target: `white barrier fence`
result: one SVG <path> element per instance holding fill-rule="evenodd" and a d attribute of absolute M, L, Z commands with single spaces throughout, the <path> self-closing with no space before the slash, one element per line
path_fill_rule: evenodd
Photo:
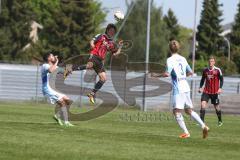
<path fill-rule="evenodd" d="M 38 103 L 44 99 L 42 94 L 41 87 L 41 79 L 40 66 L 32 65 L 0 64 L 0 101 L 26 101 L 30 100 L 34 101 Z M 240 113 L 240 106 L 238 105 L 240 102 L 240 96 L 239 92 L 240 78 L 236 78 L 224 77 L 224 85 L 223 89 L 224 91 L 221 97 L 222 106 L 230 113 Z M 146 97 L 146 103 L 148 109 L 161 110 L 170 110 L 169 104 L 170 106 L 171 93 L 169 92 L 165 94 L 152 97 Z M 88 83 L 83 81 L 83 77 L 86 72 L 75 72 L 64 82 L 69 85 L 80 86 L 89 88 L 93 87 L 94 83 Z M 105 92 L 111 93 L 117 97 L 119 101 L 119 104 L 125 104 L 123 99 L 115 89 L 119 87 L 113 86 L 110 74 L 110 71 L 107 71 L 108 76 L 108 80 L 101 90 Z M 192 89 L 192 95 L 195 106 L 199 107 L 200 101 L 200 95 L 197 91 L 199 85 L 200 77 L 196 77 L 188 79 Z M 84 95 L 80 95 L 80 90 L 78 95 L 68 95 L 80 106 L 84 104 L 88 104 L 87 97 Z M 142 73 L 131 72 L 124 75 L 126 73 L 120 74 L 114 74 L 120 76 L 124 76 L 126 77 L 125 81 L 142 75 Z M 125 88 L 122 88 L 120 94 L 124 94 L 123 98 L 124 97 L 128 98 L 132 96 L 128 94 L 135 94 L 133 93 L 125 92 Z M 136 97 L 136 102 L 138 106 L 141 106 L 143 97 Z M 135 86 L 130 90 L 138 91 L 142 91 L 142 86 Z M 147 86 L 146 90 L 151 90 L 155 86 Z M 170 81 L 169 79 L 165 79 L 166 81 Z M 118 82 L 121 83 L 127 83 L 125 82 Z"/>

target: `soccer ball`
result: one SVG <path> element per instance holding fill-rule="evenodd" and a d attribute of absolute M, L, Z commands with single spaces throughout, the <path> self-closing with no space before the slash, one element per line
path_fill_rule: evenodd
<path fill-rule="evenodd" d="M 114 13 L 114 17 L 116 21 L 120 21 L 124 19 L 124 15 L 121 11 L 117 11 Z"/>

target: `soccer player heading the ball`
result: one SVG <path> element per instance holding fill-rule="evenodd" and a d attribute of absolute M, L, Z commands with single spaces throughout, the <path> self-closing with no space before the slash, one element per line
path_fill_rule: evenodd
<path fill-rule="evenodd" d="M 95 85 L 91 92 L 87 95 L 89 99 L 92 104 L 95 104 L 95 97 L 96 93 L 103 85 L 106 81 L 107 80 L 106 73 L 104 67 L 104 61 L 107 53 L 109 52 L 114 56 L 118 56 L 116 55 L 120 54 L 123 43 L 121 40 L 118 44 L 113 40 L 115 35 L 117 31 L 117 27 L 113 24 L 108 24 L 107 26 L 104 34 L 99 34 L 94 37 L 90 42 L 91 49 L 90 54 L 90 56 L 86 65 L 80 65 L 82 66 L 74 65 L 70 65 L 66 66 L 64 73 L 64 79 L 73 71 L 89 69 L 94 69 L 94 71 L 98 74 L 99 78 L 99 80 Z"/>
<path fill-rule="evenodd" d="M 201 77 L 199 92 L 201 93 L 202 91 L 201 102 L 200 118 L 204 121 L 205 113 L 205 109 L 209 100 L 210 98 L 211 100 L 211 102 L 214 106 L 218 119 L 218 125 L 221 126 L 222 126 L 223 122 L 222 124 L 221 110 L 219 106 L 219 95 L 222 91 L 223 81 L 223 76 L 220 68 L 216 67 L 215 64 L 215 58 L 212 56 L 210 56 L 209 59 L 208 64 L 209 62 L 209 67 L 204 69 L 202 73 L 202 79 Z M 205 85 L 203 89 L 203 87 L 205 81 Z"/>
<path fill-rule="evenodd" d="M 52 104 L 56 104 L 55 113 L 55 114 L 53 118 L 57 121 L 59 125 L 63 125 L 69 127 L 74 126 L 68 120 L 68 112 L 67 107 L 68 107 L 72 104 L 72 100 L 70 100 L 70 98 L 65 95 L 54 90 L 50 85 L 50 74 L 57 70 L 58 66 L 58 60 L 57 56 L 54 56 L 50 51 L 43 56 L 44 63 L 41 67 L 42 88 L 43 95 L 49 99 Z M 62 122 L 61 117 L 63 117 L 64 122 Z"/>
<path fill-rule="evenodd" d="M 207 138 L 209 129 L 208 127 L 201 119 L 198 114 L 194 111 L 193 110 L 193 106 L 192 101 L 190 97 L 190 88 L 188 83 L 186 79 L 186 77 L 193 74 L 193 73 L 188 63 L 184 57 L 178 54 L 180 48 L 180 44 L 175 40 L 171 40 L 173 41 L 170 41 L 169 46 L 171 52 L 171 56 L 167 60 L 165 73 L 164 73 L 159 76 L 167 77 L 171 76 L 172 82 L 172 95 L 173 93 L 172 101 L 173 113 L 175 117 L 178 124 L 183 131 L 185 133 L 183 133 L 178 137 L 181 138 L 186 138 L 190 137 L 190 134 L 185 124 L 184 119 L 182 115 L 182 111 L 185 110 L 186 114 L 190 115 L 191 117 L 199 123 L 202 129 L 203 133 L 203 138 Z"/>

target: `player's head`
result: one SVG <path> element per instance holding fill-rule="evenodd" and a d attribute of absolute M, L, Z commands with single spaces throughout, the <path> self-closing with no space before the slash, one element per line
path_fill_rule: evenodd
<path fill-rule="evenodd" d="M 113 24 L 111 23 L 109 24 L 108 24 L 106 28 L 105 33 L 106 34 L 111 38 L 113 38 L 115 35 L 117 31 L 117 27 Z"/>
<path fill-rule="evenodd" d="M 53 54 L 51 52 L 47 52 L 47 53 L 43 55 L 43 61 L 46 63 L 50 63 L 48 62 L 54 63 L 55 62 L 55 58 Z"/>
<path fill-rule="evenodd" d="M 208 64 L 209 62 L 209 67 L 214 67 L 215 63 L 215 57 L 214 56 L 210 56 L 209 59 Z"/>
<path fill-rule="evenodd" d="M 174 40 L 171 40 L 169 44 L 169 48 L 172 54 L 173 53 L 178 53 L 179 49 L 180 49 L 180 45 L 178 41 Z"/>

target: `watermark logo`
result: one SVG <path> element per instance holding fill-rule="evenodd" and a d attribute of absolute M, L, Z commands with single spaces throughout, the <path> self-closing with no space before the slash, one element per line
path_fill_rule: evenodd
<path fill-rule="evenodd" d="M 128 56 L 123 53 L 115 57 L 111 57 L 110 73 L 114 89 L 119 97 L 123 100 L 126 105 L 132 106 L 136 105 L 136 99 L 145 96 L 144 98 L 158 96 L 168 93 L 171 89 L 171 83 L 157 79 L 146 77 L 143 75 L 135 78 L 129 79 L 127 77 L 128 71 L 143 72 L 145 69 L 146 65 L 148 65 L 149 70 L 162 71 L 163 66 L 159 64 L 153 63 L 132 63 L 128 62 Z M 118 105 L 119 101 L 117 96 L 110 92 L 99 90 L 97 94 L 97 98 L 102 100 L 102 103 L 94 109 L 87 112 L 76 114 L 69 112 L 69 116 L 71 121 L 84 121 L 93 119 L 99 117 L 108 113 L 115 109 Z M 62 74 L 57 74 L 55 80 L 55 88 L 61 92 L 65 94 L 74 95 L 80 95 L 85 96 L 91 92 L 92 88 L 81 86 L 70 85 L 64 83 L 64 79 Z M 76 65 L 82 65 L 87 63 L 87 58 L 83 56 L 78 56 L 73 58 L 65 63 Z M 142 86 L 144 85 L 150 85 L 154 87 L 154 89 L 146 91 L 144 94 L 143 91 L 133 91 L 132 88 Z M 126 51 L 134 45 L 129 41 L 125 41 L 122 51 Z M 85 82 L 90 82 L 87 80 L 92 79 L 93 74 L 88 74 L 93 72 L 87 71 L 83 78 Z"/>
<path fill-rule="evenodd" d="M 119 114 L 119 119 L 120 121 L 133 122 L 145 122 L 156 123 L 165 121 L 176 121 L 174 115 L 169 112 L 133 112 L 124 112 Z M 188 122 L 192 121 L 191 117 L 186 115 L 183 115 L 183 118 Z"/>

